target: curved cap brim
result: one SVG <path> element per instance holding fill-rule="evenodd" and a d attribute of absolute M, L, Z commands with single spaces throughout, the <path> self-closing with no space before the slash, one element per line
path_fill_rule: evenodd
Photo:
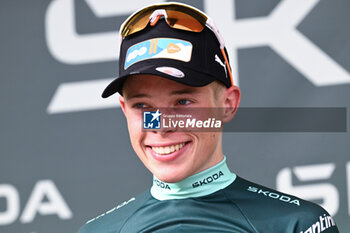
<path fill-rule="evenodd" d="M 124 82 L 126 78 L 132 75 L 145 74 L 154 75 L 166 78 L 186 85 L 196 87 L 204 86 L 218 79 L 210 75 L 193 70 L 187 67 L 182 67 L 181 70 L 177 68 L 173 67 L 158 65 L 146 65 L 134 71 L 131 67 L 128 74 L 119 77 L 112 81 L 104 90 L 102 94 L 102 98 L 106 98 L 118 92 L 122 95 L 122 90 Z M 173 73 L 167 71 L 166 68 L 171 68 L 167 70 L 175 69 L 183 73 L 183 75 L 175 74 L 171 74 Z"/>

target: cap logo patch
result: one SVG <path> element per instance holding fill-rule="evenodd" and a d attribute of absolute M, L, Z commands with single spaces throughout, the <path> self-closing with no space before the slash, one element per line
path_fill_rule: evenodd
<path fill-rule="evenodd" d="M 129 47 L 127 51 L 125 60 L 124 69 L 126 69 L 132 65 L 140 61 L 151 59 L 164 58 L 178 60 L 188 62 L 191 60 L 193 46 L 190 42 L 178 39 L 170 38 L 154 38 L 136 44 Z"/>
<path fill-rule="evenodd" d="M 167 67 L 163 66 L 165 67 L 157 67 L 156 70 L 160 72 L 164 73 L 177 78 L 183 78 L 185 75 L 182 71 L 173 67 Z"/>
<path fill-rule="evenodd" d="M 226 62 L 225 63 L 221 61 L 221 59 L 217 56 L 219 55 L 215 54 L 215 61 L 219 63 L 224 69 L 225 71 L 225 75 L 227 79 L 227 77 Z"/>
<path fill-rule="evenodd" d="M 170 53 L 176 53 L 181 51 L 181 48 L 177 45 L 173 43 L 169 43 L 167 48 L 167 52 Z"/>

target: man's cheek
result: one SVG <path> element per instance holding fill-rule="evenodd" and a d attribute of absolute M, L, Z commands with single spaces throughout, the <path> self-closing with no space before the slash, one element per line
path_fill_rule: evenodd
<path fill-rule="evenodd" d="M 141 131 L 142 127 L 142 124 L 141 117 L 137 116 L 131 116 L 127 118 L 129 129 L 129 133 L 132 133 Z"/>

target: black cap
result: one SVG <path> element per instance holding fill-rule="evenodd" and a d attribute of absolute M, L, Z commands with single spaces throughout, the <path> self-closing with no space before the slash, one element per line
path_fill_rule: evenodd
<path fill-rule="evenodd" d="M 118 92 L 122 94 L 123 83 L 128 76 L 135 74 L 150 74 L 160 76 L 190 86 L 204 86 L 216 80 L 220 81 L 227 87 L 231 86 L 230 80 L 224 58 L 220 49 L 220 45 L 215 35 L 210 29 L 206 27 L 200 32 L 194 32 L 171 28 L 162 18 L 155 26 L 148 25 L 145 29 L 124 38 L 121 44 L 119 62 L 119 76 L 107 86 L 103 92 L 102 97 L 106 98 Z"/>

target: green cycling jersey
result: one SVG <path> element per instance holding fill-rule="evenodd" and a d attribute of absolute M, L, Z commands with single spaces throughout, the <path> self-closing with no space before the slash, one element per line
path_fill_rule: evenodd
<path fill-rule="evenodd" d="M 195 233 L 193 232 L 208 233 L 220 232 L 263 233 L 339 233 L 332 217 L 322 208 L 315 204 L 287 194 L 282 193 L 248 181 L 230 172 L 225 160 L 211 168 L 187 178 L 179 183 L 165 183 L 154 177 L 153 185 L 150 189 L 103 214 L 87 222 L 78 233 L 127 233 L 166 232 Z"/>

